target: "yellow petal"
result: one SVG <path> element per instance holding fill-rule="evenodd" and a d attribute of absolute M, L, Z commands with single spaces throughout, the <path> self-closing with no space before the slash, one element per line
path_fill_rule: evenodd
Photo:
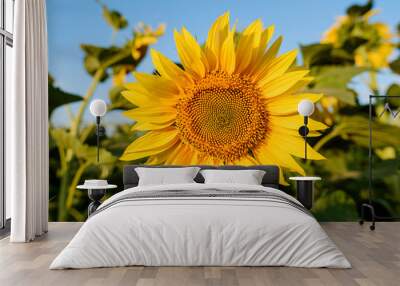
<path fill-rule="evenodd" d="M 263 67 L 261 67 L 259 71 L 254 74 L 253 79 L 259 82 L 259 85 L 263 85 L 268 82 L 273 80 L 284 74 L 293 63 L 295 61 L 297 54 L 297 50 L 292 50 L 270 61 Z"/>
<path fill-rule="evenodd" d="M 282 128 L 280 126 L 279 131 L 273 131 L 276 132 L 280 132 L 280 133 L 285 135 L 286 136 L 292 136 L 296 137 L 299 136 L 299 131 L 295 129 L 292 129 Z M 310 137 L 317 137 L 321 136 L 321 132 L 320 131 L 316 131 L 310 130 L 307 136 Z"/>
<path fill-rule="evenodd" d="M 272 143 L 267 140 L 266 144 L 262 145 L 254 151 L 256 159 L 262 164 L 275 164 L 281 167 L 287 168 L 291 170 L 301 174 L 301 175 L 305 175 L 305 173 L 301 166 L 293 159 L 291 155 L 284 151 L 280 152 L 282 151 L 273 141 Z"/>
<path fill-rule="evenodd" d="M 179 90 L 173 81 L 156 75 L 147 74 L 145 73 L 135 72 L 134 75 L 138 81 L 148 92 L 150 94 L 157 96 L 157 97 L 172 98 L 176 97 L 179 93 Z"/>
<path fill-rule="evenodd" d="M 211 157 L 203 154 L 199 154 L 198 161 L 199 159 L 199 164 L 201 165 L 205 165 L 209 166 L 210 165 L 214 165 L 214 159 Z"/>
<path fill-rule="evenodd" d="M 307 76 L 300 80 L 296 83 L 284 93 L 287 94 L 291 94 L 298 93 L 300 90 L 300 93 L 302 89 L 314 80 L 314 78 L 310 76 Z M 288 69 L 291 70 L 292 68 Z"/>
<path fill-rule="evenodd" d="M 176 122 L 175 117 L 174 118 L 168 121 L 160 122 L 161 123 L 156 122 L 152 122 L 146 121 L 136 122 L 132 128 L 130 129 L 133 131 L 143 131 L 156 130 L 163 129 L 172 125 Z"/>
<path fill-rule="evenodd" d="M 151 131 L 140 137 L 130 144 L 125 150 L 120 160 L 127 161 L 135 160 L 159 153 L 169 148 L 179 139 L 178 134 L 179 133 L 177 129 L 171 127 L 163 130 L 157 131 Z"/>
<path fill-rule="evenodd" d="M 191 33 L 184 28 L 182 30 L 182 35 L 190 50 L 190 52 L 196 54 L 196 56 L 200 58 L 201 64 L 202 62 L 206 72 L 207 71 L 209 70 L 208 62 L 206 57 L 201 47 L 198 43 L 196 39 L 193 37 Z"/>
<path fill-rule="evenodd" d="M 257 59 L 252 62 L 252 64 L 247 72 L 248 74 L 252 75 L 259 71 L 260 69 L 274 58 L 275 58 L 279 51 L 283 38 L 281 35 L 271 46 L 264 55 L 264 51 L 263 53 L 257 57 Z"/>
<path fill-rule="evenodd" d="M 157 93 L 156 94 L 152 94 L 146 89 L 138 82 L 133 83 L 125 84 L 125 87 L 129 89 L 121 92 L 123 97 L 133 104 L 139 107 L 159 105 L 172 106 L 176 105 L 177 101 L 177 97 L 172 98 L 170 97 L 159 97 Z"/>
<path fill-rule="evenodd" d="M 255 158 L 254 158 L 249 155 L 247 155 L 234 162 L 233 165 L 248 166 L 258 165 L 258 163 Z"/>
<path fill-rule="evenodd" d="M 126 116 L 137 121 L 146 121 L 156 123 L 162 123 L 173 119 L 176 118 L 176 114 L 177 112 L 175 108 L 166 106 L 151 106 L 149 107 L 140 107 L 125 111 L 122 113 Z"/>
<path fill-rule="evenodd" d="M 263 91 L 263 95 L 265 98 L 269 98 L 283 94 L 285 92 L 294 85 L 306 75 L 310 71 L 296 71 L 294 72 L 290 72 L 283 75 L 261 86 L 261 88 Z"/>
<path fill-rule="evenodd" d="M 190 154 L 187 154 L 186 151 L 186 143 L 185 145 L 182 141 L 171 153 L 169 157 L 167 158 L 166 163 L 166 164 L 175 165 L 187 165 L 187 163 L 189 160 L 188 158 Z"/>
<path fill-rule="evenodd" d="M 228 35 L 229 31 L 229 12 L 226 12 L 216 20 L 210 29 L 208 35 L 205 46 L 205 52 L 208 60 L 210 71 L 214 70 L 218 68 L 218 59 L 220 59 L 220 50 L 224 42 Z"/>
<path fill-rule="evenodd" d="M 258 51 L 259 47 L 259 41 L 261 36 L 262 30 L 262 22 L 258 19 L 249 25 L 241 34 L 239 38 L 237 47 L 236 52 L 236 72 L 240 73 L 248 67 L 251 62 L 253 55 Z"/>
<path fill-rule="evenodd" d="M 220 69 L 221 69 L 229 74 L 232 74 L 235 70 L 235 62 L 236 60 L 234 42 L 234 32 L 235 34 L 234 28 L 233 30 L 229 32 L 228 36 L 223 44 L 221 51 L 220 60 Z"/>
<path fill-rule="evenodd" d="M 173 62 L 166 57 L 160 53 L 153 49 L 152 48 L 151 53 L 153 63 L 157 71 L 164 77 L 170 80 L 177 82 L 180 87 L 185 87 L 193 83 L 192 78 L 183 70 Z"/>
<path fill-rule="evenodd" d="M 267 157 L 269 158 L 263 158 L 265 159 L 264 163 L 262 163 L 256 159 L 255 160 L 257 161 L 257 165 L 273 165 L 278 167 L 279 171 L 279 185 L 288 186 L 289 184 L 286 180 L 284 176 L 284 173 L 283 168 L 278 165 L 277 162 L 273 161 L 272 161 L 271 157 Z"/>
<path fill-rule="evenodd" d="M 151 155 L 146 162 L 146 165 L 156 165 L 167 164 L 166 162 L 167 160 L 177 147 L 179 146 L 180 142 L 181 141 L 178 141 L 175 143 L 169 148 L 157 154 Z"/>
<path fill-rule="evenodd" d="M 304 125 L 304 119 L 302 116 L 298 115 L 291 115 L 287 116 L 270 116 L 269 120 L 269 124 L 275 126 L 279 129 L 280 128 L 285 128 L 298 130 L 299 127 Z M 329 127 L 322 123 L 309 118 L 308 121 L 308 128 L 311 130 L 323 130 Z"/>
<path fill-rule="evenodd" d="M 197 42 L 189 32 L 184 28 L 182 30 L 182 36 L 178 31 L 174 30 L 174 35 L 176 46 L 177 52 L 182 64 L 185 68 L 185 70 L 195 77 L 200 78 L 204 77 L 206 69 L 202 60 L 202 52 L 200 47 Z"/>
<path fill-rule="evenodd" d="M 278 149 L 282 151 L 290 154 L 300 158 L 304 158 L 305 152 L 305 145 L 304 138 L 297 136 L 289 136 L 278 131 L 272 133 L 272 135 L 267 139 L 269 146 L 278 146 Z M 319 153 L 314 150 L 308 143 L 307 145 L 307 155 L 308 159 L 317 160 L 322 160 L 327 159 Z"/>
<path fill-rule="evenodd" d="M 288 96 L 289 95 L 277 96 L 266 100 L 266 110 L 268 110 L 268 114 L 273 115 L 289 115 L 294 114 L 298 112 L 298 105 L 301 100 L 306 99 L 310 100 L 313 102 L 317 102 L 322 96 L 322 94 L 301 93 L 301 94 L 292 95 Z"/>
<path fill-rule="evenodd" d="M 123 97 L 136 106 L 144 106 L 150 104 L 150 102 L 148 100 L 147 91 L 138 84 L 137 85 L 135 88 L 136 89 L 123 91 L 122 90 L 121 94 Z"/>

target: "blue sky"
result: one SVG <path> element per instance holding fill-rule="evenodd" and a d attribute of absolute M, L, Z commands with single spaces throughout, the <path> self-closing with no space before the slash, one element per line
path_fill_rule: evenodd
<path fill-rule="evenodd" d="M 130 27 L 117 35 L 116 43 L 122 43 L 131 35 L 132 27 L 140 22 L 156 26 L 161 23 L 165 23 L 167 27 L 166 33 L 154 47 L 173 60 L 177 59 L 173 37 L 173 29 L 184 26 L 202 42 L 206 37 L 208 29 L 214 20 L 225 11 L 230 10 L 232 20 L 238 20 L 239 31 L 255 19 L 261 18 L 266 26 L 274 24 L 276 28 L 276 35 L 284 35 L 284 41 L 282 48 L 282 52 L 299 47 L 300 44 L 307 44 L 319 41 L 323 32 L 333 23 L 338 15 L 344 14 L 345 8 L 354 3 L 363 3 L 367 1 L 336 0 L 332 1 L 322 0 L 211 0 L 192 1 L 186 0 L 147 0 L 143 1 L 129 0 L 102 0 L 106 5 L 121 12 L 129 20 Z M 48 0 L 47 4 L 49 53 L 49 71 L 54 77 L 58 86 L 67 91 L 83 95 L 90 84 L 91 79 L 82 66 L 83 54 L 79 46 L 82 43 L 107 46 L 111 43 L 112 29 L 104 23 L 101 8 L 94 0 Z M 400 20 L 400 1 L 392 0 L 378 0 L 375 7 L 382 11 L 372 19 L 384 21 L 394 27 Z M 53 115 L 53 122 L 60 124 L 67 121 L 66 113 L 64 108 L 59 108 Z M 94 97 L 107 99 L 110 82 L 100 85 Z M 139 71 L 151 72 L 153 68 L 149 56 L 138 67 Z M 116 123 L 126 119 L 115 113 L 105 118 L 108 123 Z M 382 83 L 396 81 L 400 82 L 399 78 L 385 74 L 380 77 Z M 368 91 L 358 86 L 359 92 L 367 95 Z M 85 120 L 91 120 L 90 116 L 86 113 Z"/>

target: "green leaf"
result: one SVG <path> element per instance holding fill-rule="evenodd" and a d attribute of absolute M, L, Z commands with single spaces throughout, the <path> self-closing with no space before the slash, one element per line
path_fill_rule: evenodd
<path fill-rule="evenodd" d="M 396 84 L 391 84 L 393 85 L 390 85 L 386 92 L 386 95 L 391 96 L 400 96 L 400 85 Z"/>
<path fill-rule="evenodd" d="M 398 74 L 400 74 L 400 56 L 399 58 L 391 62 L 389 65 L 392 71 Z"/>
<path fill-rule="evenodd" d="M 128 101 L 121 95 L 121 91 L 125 90 L 125 88 L 121 86 L 113 86 L 109 91 L 109 97 L 111 102 L 111 106 L 109 106 L 109 110 L 120 109 L 124 110 L 128 110 L 134 108 L 135 106 Z"/>
<path fill-rule="evenodd" d="M 311 66 L 317 63 L 326 58 L 328 58 L 333 47 L 331 44 L 312 44 L 308 45 L 301 45 L 300 47 L 303 58 L 304 64 L 306 66 Z"/>
<path fill-rule="evenodd" d="M 128 22 L 124 16 L 122 14 L 115 10 L 109 10 L 104 4 L 102 7 L 103 13 L 103 17 L 108 25 L 114 30 L 120 30 L 125 28 L 128 26 Z"/>
<path fill-rule="evenodd" d="M 331 192 L 327 192 L 316 200 L 314 206 L 312 210 L 314 214 L 318 220 L 327 221 L 340 221 L 352 219 L 356 219 L 358 217 L 356 205 L 352 197 L 348 196 L 344 191 L 339 190 Z"/>
<path fill-rule="evenodd" d="M 74 94 L 66 92 L 55 86 L 55 83 L 53 78 L 49 73 L 48 86 L 48 95 L 49 97 L 48 101 L 48 106 L 49 116 L 51 115 L 54 110 L 55 109 L 60 106 L 74 102 L 80 101 L 83 99 L 81 96 Z"/>
<path fill-rule="evenodd" d="M 80 140 L 70 135 L 65 129 L 61 128 L 53 128 L 50 133 L 54 141 L 59 148 L 66 150 L 71 148 L 73 156 L 83 161 L 91 163 L 95 165 L 97 164 L 97 147 L 86 144 L 81 143 Z M 103 148 L 100 148 L 100 161 L 99 167 L 102 167 L 102 165 L 112 164 L 118 159 L 112 155 L 112 154 Z"/>
<path fill-rule="evenodd" d="M 355 100 L 356 96 L 354 91 L 347 87 L 353 77 L 359 74 L 368 70 L 367 68 L 350 66 L 331 66 L 329 67 L 321 67 L 312 69 L 312 75 L 315 76 L 315 83 L 310 91 L 324 94 L 330 96 L 334 96 L 341 101 L 350 105 L 355 105 L 356 101 Z"/>
<path fill-rule="evenodd" d="M 338 48 L 334 48 L 332 44 L 324 44 L 316 43 L 318 44 L 302 45 L 301 48 L 302 55 L 303 57 L 304 65 L 308 67 L 320 66 L 333 65 L 352 65 L 354 62 L 354 56 L 346 50 Z"/>
<path fill-rule="evenodd" d="M 131 49 L 130 44 L 127 44 L 121 48 L 113 46 L 108 48 L 101 47 L 92 45 L 82 44 L 81 47 L 85 54 L 84 59 L 84 65 L 86 70 L 90 75 L 94 75 L 98 69 L 103 68 L 116 67 L 119 65 L 125 65 L 130 64 L 133 68 L 139 63 L 133 59 L 131 55 Z M 103 81 L 108 78 L 109 75 L 106 72 L 104 76 L 101 80 Z"/>
<path fill-rule="evenodd" d="M 364 5 L 358 5 L 356 4 L 349 7 L 346 12 L 348 16 L 361 16 L 365 14 L 373 8 L 373 2 L 374 1 L 370 0 Z"/>
<path fill-rule="evenodd" d="M 368 118 L 361 116 L 342 116 L 340 123 L 335 126 L 335 131 L 338 132 L 342 139 L 352 141 L 358 145 L 363 147 L 368 148 L 369 144 L 369 122 Z M 400 131 L 399 127 L 391 125 L 384 124 L 374 121 L 372 123 L 372 139 L 374 148 L 380 148 L 388 146 L 400 146 L 400 136 L 393 136 L 393 134 L 398 134 Z"/>

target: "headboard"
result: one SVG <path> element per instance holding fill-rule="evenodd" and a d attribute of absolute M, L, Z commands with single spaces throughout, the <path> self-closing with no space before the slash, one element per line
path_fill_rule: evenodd
<path fill-rule="evenodd" d="M 214 166 L 198 165 L 194 165 L 203 169 L 208 169 L 231 170 L 241 170 L 252 169 L 263 170 L 267 173 L 263 176 L 262 185 L 268 187 L 279 188 L 279 167 L 272 165 L 266 165 L 244 166 Z M 143 167 L 162 168 L 187 167 L 174 165 L 173 166 L 167 165 L 158 166 L 146 165 L 125 165 L 123 172 L 123 179 L 124 189 L 135 187 L 138 185 L 139 178 L 135 170 L 136 167 Z M 198 173 L 194 180 L 199 183 L 203 183 L 204 179 L 200 173 Z"/>

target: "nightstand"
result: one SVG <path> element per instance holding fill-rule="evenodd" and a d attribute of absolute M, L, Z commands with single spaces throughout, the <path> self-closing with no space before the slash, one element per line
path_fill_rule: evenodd
<path fill-rule="evenodd" d="M 114 185 L 108 184 L 106 180 L 85 180 L 85 182 L 83 185 L 79 185 L 78 184 L 77 189 L 83 189 L 87 190 L 89 199 L 91 200 L 91 202 L 88 207 L 88 216 L 90 216 L 99 207 L 101 203 L 100 201 L 103 197 L 108 189 L 112 189 L 117 188 L 117 185 Z"/>
<path fill-rule="evenodd" d="M 296 181 L 297 187 L 297 200 L 301 202 L 304 206 L 306 208 L 309 210 L 311 209 L 313 205 L 314 187 L 314 182 L 322 179 L 319 177 L 314 177 L 306 176 L 302 177 L 300 176 L 298 177 L 291 177 L 288 179 L 295 181 Z"/>

